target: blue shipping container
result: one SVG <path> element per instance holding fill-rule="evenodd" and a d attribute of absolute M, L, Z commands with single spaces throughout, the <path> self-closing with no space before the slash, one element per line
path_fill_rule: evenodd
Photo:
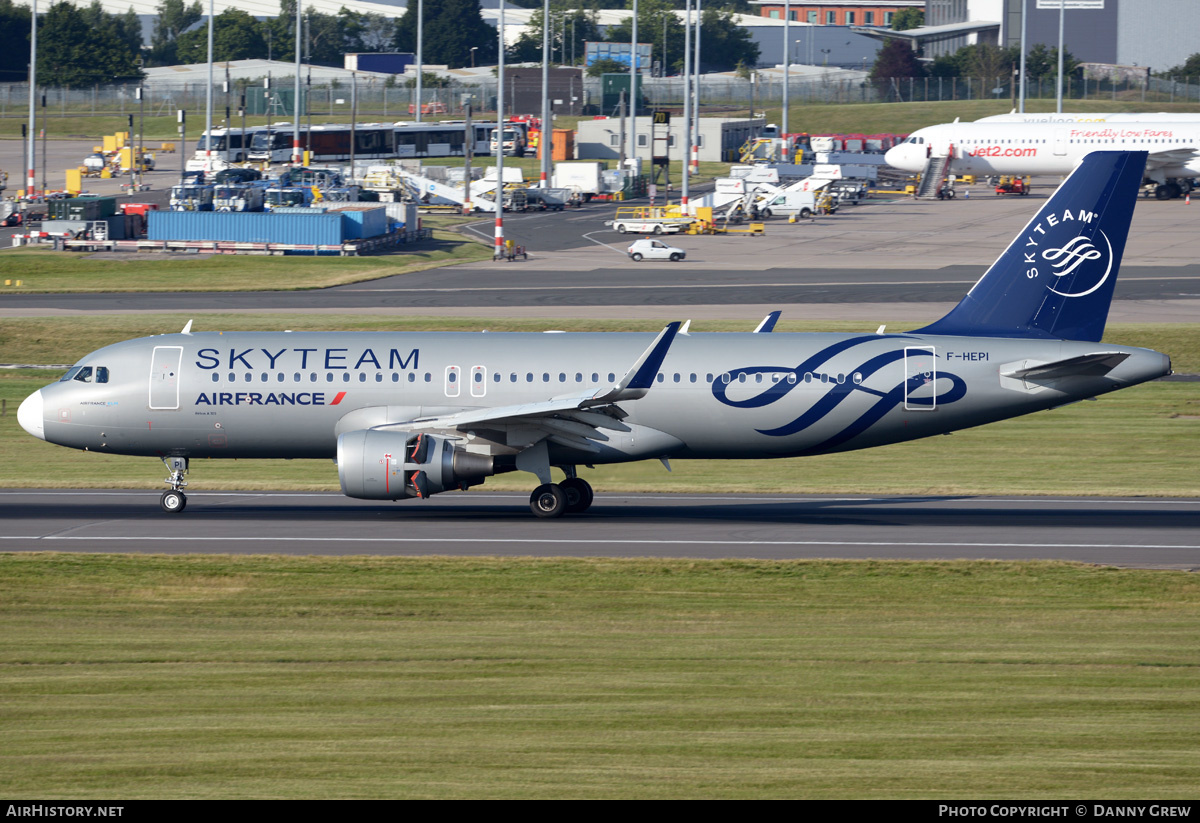
<path fill-rule="evenodd" d="M 210 241 L 299 245 L 340 245 L 345 237 L 343 230 L 345 220 L 340 213 L 325 213 L 315 210 L 308 213 L 273 214 L 269 213 L 150 211 L 147 239 L 161 241 Z"/>
<path fill-rule="evenodd" d="M 386 209 L 382 205 L 378 206 L 365 207 L 359 204 L 351 204 L 340 208 L 331 205 L 329 214 L 341 214 L 344 220 L 343 229 L 345 239 L 361 239 L 379 236 L 387 233 L 387 226 L 388 222 Z"/>

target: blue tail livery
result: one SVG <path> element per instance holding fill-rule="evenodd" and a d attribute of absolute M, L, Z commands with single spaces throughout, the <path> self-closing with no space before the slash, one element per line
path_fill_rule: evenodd
<path fill-rule="evenodd" d="M 1142 182 L 1147 152 L 1098 151 L 1087 156 L 963 299 L 950 313 L 918 333 L 945 335 L 1060 339 L 1098 342 L 1102 337 L 1138 191 Z"/>

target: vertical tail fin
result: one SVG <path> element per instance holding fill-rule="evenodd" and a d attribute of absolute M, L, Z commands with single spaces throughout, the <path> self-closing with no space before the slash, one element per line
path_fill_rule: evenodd
<path fill-rule="evenodd" d="M 1147 156 L 1146 152 L 1101 151 L 1088 154 L 959 304 L 944 317 L 918 332 L 945 335 L 1050 338 L 1098 342 L 1102 337 Z"/>

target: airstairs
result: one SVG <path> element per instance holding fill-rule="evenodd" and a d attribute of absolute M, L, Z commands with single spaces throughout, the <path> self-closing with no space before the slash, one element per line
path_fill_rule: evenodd
<path fill-rule="evenodd" d="M 930 157 L 922 174 L 920 184 L 916 193 L 916 199 L 936 199 L 945 182 L 950 160 L 950 153 L 944 155 Z"/>

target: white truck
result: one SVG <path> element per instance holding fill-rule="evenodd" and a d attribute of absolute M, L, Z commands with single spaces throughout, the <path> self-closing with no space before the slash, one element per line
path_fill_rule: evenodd
<path fill-rule="evenodd" d="M 602 173 L 606 170 L 606 163 L 595 161 L 569 161 L 555 164 L 551 188 L 567 188 L 587 202 L 597 195 L 609 193 Z"/>
<path fill-rule="evenodd" d="M 822 204 L 826 200 L 824 190 L 830 181 L 824 180 L 822 185 L 806 190 L 791 189 L 782 191 L 762 202 L 758 209 L 759 216 L 763 218 L 778 216 L 808 218 L 818 213 L 833 213 L 836 209 L 836 203 Z"/>

